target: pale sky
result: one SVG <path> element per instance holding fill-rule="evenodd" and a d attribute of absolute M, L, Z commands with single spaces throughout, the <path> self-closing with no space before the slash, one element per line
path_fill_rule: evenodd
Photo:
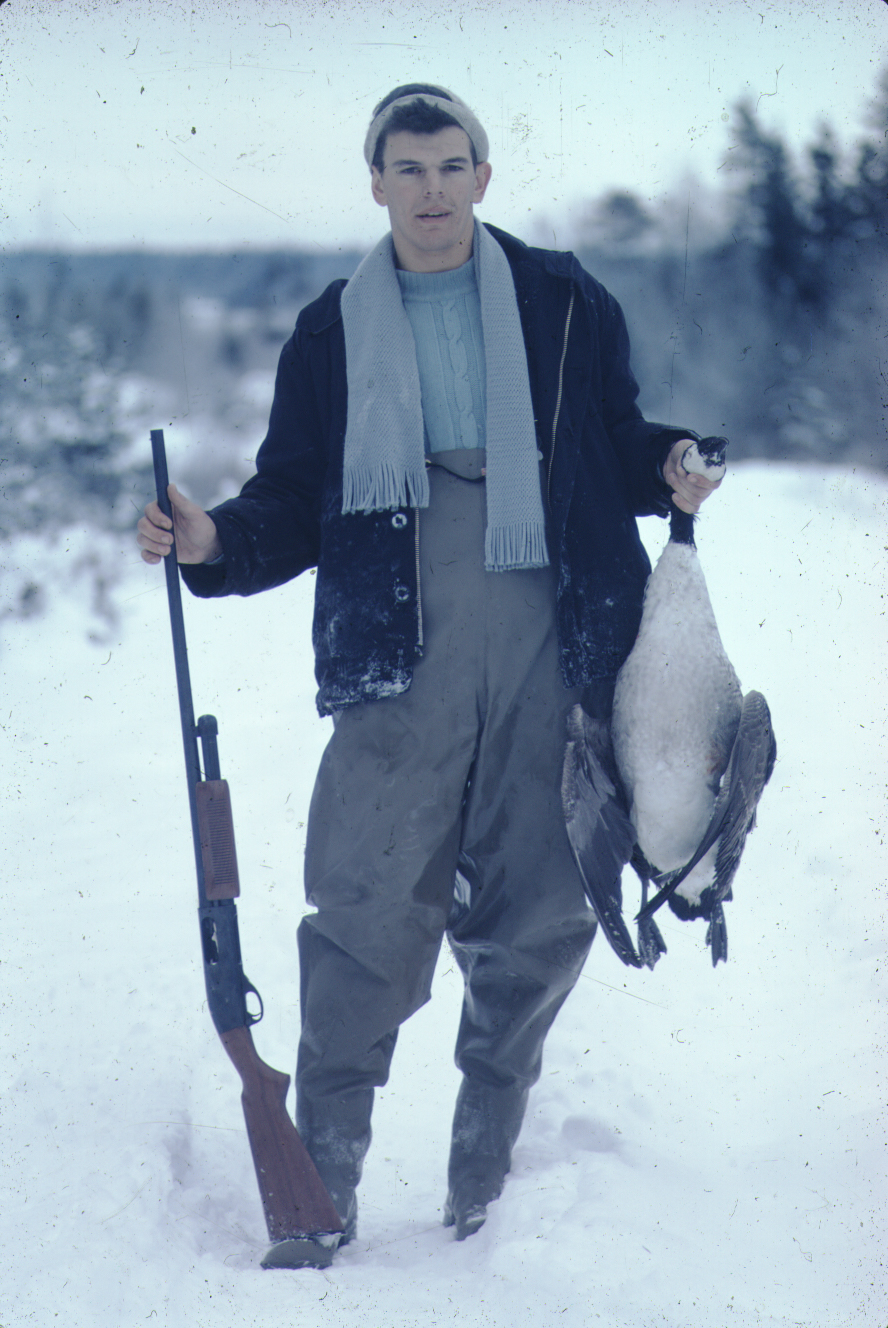
<path fill-rule="evenodd" d="M 528 239 L 538 239 L 543 219 L 564 243 L 585 202 L 610 188 L 629 188 L 656 206 L 689 192 L 688 177 L 713 186 L 730 172 L 733 108 L 742 96 L 758 104 L 763 121 L 800 146 L 810 141 L 825 118 L 844 147 L 852 148 L 888 57 L 888 5 L 882 0 L 792 0 L 512 0 L 443 6 L 423 0 L 189 0 L 0 0 L 0 248 L 370 246 L 388 226 L 372 199 L 361 145 L 374 103 L 399 82 L 431 81 L 448 87 L 467 100 L 489 132 L 494 178 L 480 215 Z"/>

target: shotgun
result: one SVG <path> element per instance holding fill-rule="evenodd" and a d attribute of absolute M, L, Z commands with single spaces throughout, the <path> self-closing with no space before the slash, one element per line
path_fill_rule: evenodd
<path fill-rule="evenodd" d="M 205 714 L 195 724 L 186 646 L 178 566 L 175 545 L 164 559 L 197 876 L 199 925 L 208 1007 L 217 1032 L 243 1083 L 242 1101 L 248 1135 L 271 1245 L 262 1267 L 322 1266 L 330 1260 L 323 1254 L 337 1243 L 310 1241 L 309 1236 L 334 1237 L 343 1230 L 341 1220 L 285 1107 L 290 1077 L 262 1061 L 255 1049 L 250 1029 L 263 1017 L 262 998 L 243 972 L 235 899 L 240 893 L 229 788 L 220 775 L 216 718 Z M 163 430 L 150 431 L 158 504 L 165 515 L 172 519 Z M 247 1009 L 247 994 L 256 996 L 258 1014 Z"/>

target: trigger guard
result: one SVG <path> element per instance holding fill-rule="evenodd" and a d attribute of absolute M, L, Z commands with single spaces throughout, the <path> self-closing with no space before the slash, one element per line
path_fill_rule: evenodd
<path fill-rule="evenodd" d="M 243 988 L 245 1001 L 245 1010 L 247 1022 L 249 1026 L 254 1025 L 261 1021 L 264 1015 L 264 1004 L 260 993 L 248 979 L 244 977 L 244 984 Z M 259 1004 L 259 1011 L 253 1015 L 246 1007 L 246 996 L 250 993 L 255 995 Z"/>

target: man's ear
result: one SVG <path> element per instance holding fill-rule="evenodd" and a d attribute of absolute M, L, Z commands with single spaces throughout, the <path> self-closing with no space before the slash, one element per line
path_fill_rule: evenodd
<path fill-rule="evenodd" d="M 480 162 L 475 170 L 475 190 L 473 196 L 473 204 L 478 203 L 482 201 L 492 175 L 492 168 L 489 162 Z"/>
<path fill-rule="evenodd" d="M 371 166 L 371 189 L 372 195 L 377 204 L 381 206 L 387 206 L 387 201 L 385 195 L 385 189 L 382 176 L 377 167 Z"/>

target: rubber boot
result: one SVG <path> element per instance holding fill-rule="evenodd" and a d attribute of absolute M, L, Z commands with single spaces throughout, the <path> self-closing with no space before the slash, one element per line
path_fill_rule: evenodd
<path fill-rule="evenodd" d="M 364 1160 L 372 1138 L 370 1123 L 374 1094 L 373 1089 L 359 1089 L 331 1098 L 327 1098 L 309 1108 L 303 1097 L 299 1100 L 297 1110 L 297 1128 L 342 1221 L 344 1230 L 337 1245 L 345 1245 L 355 1237 L 357 1218 L 356 1190 L 361 1178 Z"/>
<path fill-rule="evenodd" d="M 452 1141 L 448 1172 L 449 1189 L 444 1216 L 444 1226 L 454 1226 L 456 1239 L 460 1241 L 477 1231 L 487 1218 L 487 1206 L 499 1197 L 511 1165 L 511 1155 L 523 1121 L 529 1094 L 529 1088 L 513 1085 L 503 1087 L 484 1083 L 475 1078 L 464 1077 L 458 1094 L 453 1124 Z"/>

